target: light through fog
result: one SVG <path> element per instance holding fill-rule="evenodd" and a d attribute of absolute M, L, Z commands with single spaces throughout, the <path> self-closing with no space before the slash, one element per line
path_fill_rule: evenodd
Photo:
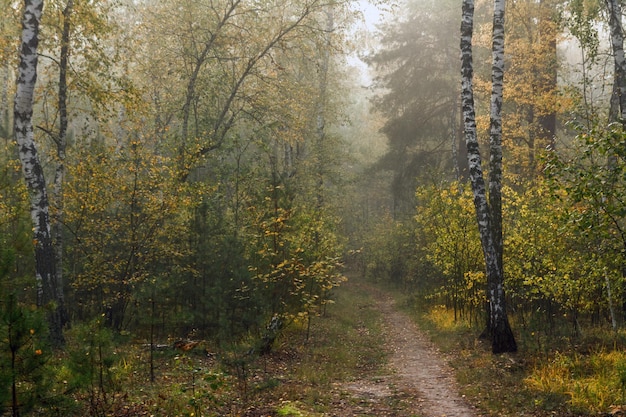
<path fill-rule="evenodd" d="M 352 31 L 352 35 L 355 43 L 355 47 L 352 53 L 348 58 L 349 65 L 357 68 L 361 76 L 360 82 L 364 86 L 369 86 L 371 83 L 371 76 L 368 65 L 360 58 L 369 54 L 372 50 L 376 48 L 378 40 L 378 27 L 391 13 L 394 3 L 382 3 L 375 1 L 361 0 L 356 3 L 356 11 L 361 14 L 361 18 Z"/>

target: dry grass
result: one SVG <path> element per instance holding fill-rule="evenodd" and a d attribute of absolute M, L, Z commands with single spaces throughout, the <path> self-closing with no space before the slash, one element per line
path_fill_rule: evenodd
<path fill-rule="evenodd" d="M 414 300 L 405 304 L 423 329 L 428 331 L 432 339 L 448 357 L 451 364 L 455 369 L 463 393 L 485 413 L 494 416 L 565 416 L 598 415 L 625 404 L 626 384 L 626 355 L 619 337 L 609 331 L 596 330 L 587 339 L 565 344 L 563 339 L 553 340 L 543 337 L 541 350 L 524 342 L 536 343 L 536 334 L 518 334 L 521 350 L 517 354 L 491 355 L 488 342 L 477 339 L 482 329 L 454 320 L 453 313 L 442 306 L 436 306 L 425 309 L 415 304 Z"/>
<path fill-rule="evenodd" d="M 348 283 L 345 288 L 337 289 L 334 297 L 336 302 L 329 306 L 324 316 L 313 318 L 308 341 L 306 323 L 297 323 L 288 328 L 276 342 L 274 351 L 266 356 L 249 355 L 245 347 L 207 356 L 203 346 L 184 352 L 172 349 L 155 352 L 156 382 L 150 383 L 148 365 L 149 349 L 140 345 L 125 345 L 114 348 L 119 359 L 111 368 L 118 382 L 116 390 L 108 393 L 100 408 L 109 417 L 156 415 L 176 417 L 261 417 L 274 416 L 317 417 L 332 410 L 333 403 L 340 394 L 336 387 L 347 381 L 374 375 L 384 363 L 384 341 L 381 335 L 381 319 L 367 291 L 356 284 Z M 77 390 L 71 394 L 76 405 L 73 411 L 59 410 L 57 415 L 72 416 L 97 415 L 90 411 L 89 396 L 86 390 Z"/>

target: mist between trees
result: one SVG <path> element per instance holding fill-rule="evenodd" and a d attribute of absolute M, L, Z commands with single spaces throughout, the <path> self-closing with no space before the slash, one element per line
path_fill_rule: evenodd
<path fill-rule="evenodd" d="M 464 2 L 465 18 L 471 7 L 472 27 L 465 26 L 464 76 L 472 75 L 472 97 L 461 93 L 461 1 L 381 3 L 389 11 L 374 33 L 366 32 L 359 4 L 313 0 L 266 2 L 239 0 L 199 1 L 26 1 L 22 4 L 4 0 L 0 25 L 2 171 L 0 175 L 0 285 L 2 292 L 3 375 L 1 400 L 13 414 L 48 406 L 46 390 L 65 374 L 67 392 L 90 392 L 92 403 L 106 403 L 107 382 L 97 373 L 114 367 L 114 358 L 101 353 L 96 363 L 82 359 L 50 370 L 44 358 L 78 354 L 80 344 L 109 349 L 127 344 L 172 345 L 175 340 L 201 340 L 209 351 L 266 355 L 285 328 L 301 326 L 307 334 L 311 321 L 323 314 L 347 268 L 374 280 L 401 285 L 427 305 L 443 304 L 492 339 L 494 352 L 517 350 L 514 334 L 533 332 L 577 338 L 589 329 L 606 328 L 621 334 L 626 312 L 625 257 L 626 174 L 624 121 L 626 78 L 620 5 L 612 1 L 502 1 L 490 2 Z M 482 154 L 486 181 L 483 185 L 484 218 L 479 211 L 476 163 Z M 499 309 L 504 313 L 506 341 L 499 340 Z M 367 77 L 353 64 L 356 54 L 369 66 Z M 499 279 L 492 278 L 485 262 L 499 270 Z M 151 366 L 148 378 L 154 381 L 159 373 Z M 503 36 L 502 51 L 491 42 Z"/>

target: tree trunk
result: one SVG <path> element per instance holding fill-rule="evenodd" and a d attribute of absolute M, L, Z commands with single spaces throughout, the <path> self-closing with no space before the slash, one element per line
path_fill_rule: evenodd
<path fill-rule="evenodd" d="M 615 83 L 614 92 L 617 96 L 617 100 L 619 104 L 619 115 L 622 123 L 626 123 L 626 63 L 624 51 L 624 38 L 623 29 L 621 21 L 622 16 L 621 5 L 618 0 L 605 0 L 609 16 L 609 20 L 612 48 L 614 57 L 615 77 Z"/>
<path fill-rule="evenodd" d="M 609 123 L 619 121 L 624 129 L 626 126 L 626 60 L 624 50 L 624 35 L 622 23 L 622 16 L 621 3 L 617 0 L 605 0 L 609 16 L 609 22 L 611 37 L 612 48 L 614 59 L 614 79 L 609 116 Z M 608 299 L 611 312 L 611 316 L 614 329 L 617 327 L 612 305 L 610 287 L 610 282 L 607 277 L 606 282 Z M 617 163 L 617 155 L 609 155 L 607 162 L 609 169 L 614 168 Z M 622 269 L 626 271 L 626 266 L 622 264 Z M 623 302 L 626 306 L 626 301 Z"/>
<path fill-rule="evenodd" d="M 48 307 L 47 315 L 50 331 L 50 338 L 53 346 L 58 347 L 63 345 L 62 321 L 64 306 L 59 303 L 59 291 L 57 279 L 55 257 L 50 228 L 49 205 L 43 168 L 40 162 L 35 144 L 32 120 L 34 93 L 37 76 L 37 53 L 39 26 L 43 7 L 43 0 L 25 0 L 22 31 L 19 69 L 14 107 L 14 131 L 23 172 L 30 196 L 30 210 L 33 227 L 33 242 L 35 251 L 37 294 L 37 305 Z"/>
<path fill-rule="evenodd" d="M 451 118 L 452 132 L 452 149 L 455 177 L 456 180 L 459 184 L 459 189 L 461 189 L 463 184 L 468 180 L 468 172 L 469 172 L 467 151 L 463 133 L 463 119 L 462 104 L 457 98 L 455 101 L 453 113 Z"/>
<path fill-rule="evenodd" d="M 492 238 L 496 253 L 497 269 L 502 270 L 503 261 L 502 218 L 502 196 L 501 192 L 502 178 L 502 123 L 501 114 L 503 95 L 504 57 L 504 16 L 505 0 L 495 0 L 494 7 L 492 46 L 492 88 L 490 104 L 490 134 L 489 187 L 489 202 L 492 225 L 491 223 Z"/>
<path fill-rule="evenodd" d="M 489 201 L 487 196 L 476 129 L 473 89 L 473 71 L 472 44 L 474 4 L 473 0 L 464 0 L 461 31 L 462 73 L 462 102 L 465 138 L 468 154 L 469 172 L 474 198 L 474 203 L 486 267 L 488 310 L 488 325 L 486 333 L 492 340 L 492 351 L 496 353 L 516 351 L 517 346 L 508 321 L 503 283 L 502 248 L 501 182 L 502 178 L 501 121 L 500 113 L 502 104 L 502 98 L 504 35 L 504 0 L 496 0 L 494 14 L 492 92 L 491 103 L 490 156 Z"/>
<path fill-rule="evenodd" d="M 544 109 L 538 117 L 539 137 L 545 141 L 541 142 L 546 144 L 548 150 L 556 150 L 556 135 L 557 127 L 556 102 L 555 104 L 558 85 L 558 68 L 557 45 L 557 27 L 553 1 L 542 0 L 541 15 L 539 25 L 541 49 L 548 54 L 547 58 L 546 69 L 547 73 L 540 76 L 541 93 L 549 95 L 551 112 L 546 114 Z"/>
<path fill-rule="evenodd" d="M 316 148 L 315 162 L 317 166 L 316 173 L 317 177 L 316 182 L 316 208 L 318 217 L 324 205 L 324 184 L 326 169 L 325 165 L 326 159 L 324 154 L 326 143 L 326 110 L 328 99 L 328 76 L 330 68 L 330 59 L 331 37 L 334 31 L 334 13 L 332 5 L 328 5 L 325 10 L 326 18 L 326 26 L 324 36 L 324 41 L 321 46 L 318 67 L 318 84 L 319 94 L 316 107 L 316 137 L 315 150 Z"/>
<path fill-rule="evenodd" d="M 217 39 L 227 22 L 236 14 L 235 11 L 239 5 L 241 0 L 233 0 L 228 6 L 219 21 L 216 28 L 211 34 L 208 40 L 206 41 L 200 54 L 195 60 L 194 68 L 187 83 L 185 101 L 182 111 L 182 121 L 181 144 L 179 148 L 181 175 L 186 176 L 189 170 L 186 159 L 186 152 L 189 152 L 186 148 L 189 136 L 189 121 L 193 102 L 196 98 L 196 85 L 201 69 L 206 63 L 209 53 L 213 48 Z M 212 12 L 218 13 L 217 9 L 213 9 Z M 195 136 L 199 135 L 197 131 L 193 135 Z"/>
<path fill-rule="evenodd" d="M 10 136 L 9 127 L 9 88 L 10 90 L 9 83 L 10 65 L 8 62 L 3 64 L 0 70 L 2 73 L 2 83 L 0 95 L 0 137 L 3 137 L 7 143 Z M 10 52 L 9 45 L 5 46 L 4 56 L 9 56 Z"/>
<path fill-rule="evenodd" d="M 56 271 L 57 301 L 59 305 L 64 307 L 63 274 L 63 261 L 64 241 L 63 237 L 64 211 L 64 198 L 63 193 L 65 178 L 65 162 L 67 142 L 68 119 L 67 108 L 67 73 L 69 65 L 71 17 L 73 10 L 73 0 L 68 0 L 63 13 L 63 26 L 59 64 L 58 110 L 59 114 L 59 128 L 58 137 L 54 138 L 57 146 L 57 164 L 54 179 L 54 190 L 53 195 L 55 207 L 54 221 L 52 225 L 56 260 Z M 62 326 L 68 323 L 65 307 L 61 311 Z"/>

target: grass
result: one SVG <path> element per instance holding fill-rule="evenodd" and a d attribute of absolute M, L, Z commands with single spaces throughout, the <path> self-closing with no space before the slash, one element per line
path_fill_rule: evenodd
<path fill-rule="evenodd" d="M 198 417 L 229 416 L 251 417 L 268 416 L 318 417 L 330 412 L 337 412 L 337 404 L 359 408 L 358 398 L 349 397 L 341 386 L 353 380 L 373 380 L 384 374 L 385 346 L 381 317 L 369 292 L 357 279 L 334 291 L 334 304 L 329 305 L 325 315 L 313 318 L 310 333 L 304 323 L 294 323 L 279 338 L 272 353 L 261 358 L 247 354 L 247 349 L 235 349 L 208 357 L 201 348 L 183 353 L 172 349 L 156 352 L 156 383 L 150 383 L 147 361 L 149 350 L 144 346 L 126 342 L 109 344 L 104 334 L 103 344 L 109 348 L 110 366 L 104 373 L 110 377 L 100 390 L 98 362 L 89 381 L 73 381 L 70 368 L 59 365 L 56 369 L 61 385 L 52 388 L 51 392 L 66 392 L 54 413 L 49 408 L 33 415 L 73 415 L 142 416 L 157 415 Z M 586 330 L 584 338 L 568 338 L 566 329 L 556 329 L 550 334 L 513 324 L 521 352 L 514 354 L 492 355 L 488 343 L 477 339 L 481 330 L 461 320 L 455 321 L 453 313 L 442 306 L 427 306 L 398 292 L 396 305 L 403 306 L 428 333 L 455 370 L 463 394 L 487 416 L 554 416 L 597 415 L 624 404 L 626 395 L 626 332 L 609 332 L 602 329 Z M 406 393 L 397 392 L 381 406 L 407 416 L 412 407 Z M 77 343 L 74 348 L 86 367 L 94 364 L 82 351 L 84 344 Z M 67 391 L 71 384 L 77 384 L 73 390 Z M 371 408 L 369 415 L 378 415 Z"/>
<path fill-rule="evenodd" d="M 356 283 L 349 283 L 335 290 L 334 303 L 329 305 L 325 315 L 313 318 L 309 333 L 304 323 L 294 323 L 277 340 L 272 353 L 262 357 L 248 354 L 247 349 L 242 348 L 207 356 L 203 348 L 182 352 L 171 349 L 166 349 L 155 352 L 156 382 L 150 383 L 149 350 L 145 345 L 115 342 L 103 334 L 94 346 L 97 353 L 103 350 L 97 346 L 106 347 L 107 363 L 90 360 L 93 352 L 82 353 L 85 345 L 81 338 L 70 335 L 69 345 L 74 347 L 84 369 L 91 369 L 90 378 L 73 381 L 72 369 L 62 365 L 64 360 L 68 364 L 74 359 L 59 357 L 56 368 L 59 385 L 55 388 L 73 409 L 58 402 L 53 414 L 42 405 L 38 415 L 90 416 L 148 416 L 152 415 L 189 417 L 272 416 L 317 417 L 331 410 L 336 399 L 341 397 L 341 383 L 351 379 L 373 377 L 385 362 L 381 318 L 367 292 Z M 108 378 L 102 384 L 98 375 L 104 375 Z M 87 331 L 89 336 L 96 333 Z"/>
<path fill-rule="evenodd" d="M 615 406 L 624 404 L 624 387 L 625 382 L 624 366 L 626 362 L 626 353 L 622 351 L 600 351 L 584 355 L 575 352 L 567 353 L 555 352 L 551 359 L 542 363 L 531 371 L 525 380 L 525 384 L 535 391 L 552 393 L 569 397 L 569 401 L 573 410 L 583 413 L 597 413 L 606 412 Z"/>
<path fill-rule="evenodd" d="M 335 302 L 329 306 L 326 315 L 313 320 L 310 340 L 305 343 L 295 343 L 301 346 L 300 350 L 298 366 L 294 368 L 290 378 L 291 382 L 281 387 L 284 391 L 282 397 L 297 401 L 313 412 L 328 412 L 333 383 L 375 375 L 384 362 L 383 337 L 381 333 L 381 318 L 367 292 L 356 283 L 350 282 L 335 291 L 334 298 Z M 295 328 L 281 338 L 281 350 L 287 350 L 294 345 L 294 339 L 298 339 L 298 329 Z"/>
<path fill-rule="evenodd" d="M 494 416 L 574 416 L 599 415 L 621 407 L 626 403 L 626 355 L 624 339 L 626 335 L 597 328 L 587 331 L 585 338 L 574 338 L 566 335 L 568 328 L 556 329 L 553 334 L 562 333 L 557 337 L 514 326 L 521 351 L 514 354 L 492 355 L 488 342 L 477 339 L 482 328 L 470 327 L 467 322 L 454 320 L 453 312 L 442 306 L 425 306 L 402 294 L 397 294 L 399 301 L 429 335 L 433 341 L 447 356 L 454 369 L 464 395 L 485 413 Z"/>

